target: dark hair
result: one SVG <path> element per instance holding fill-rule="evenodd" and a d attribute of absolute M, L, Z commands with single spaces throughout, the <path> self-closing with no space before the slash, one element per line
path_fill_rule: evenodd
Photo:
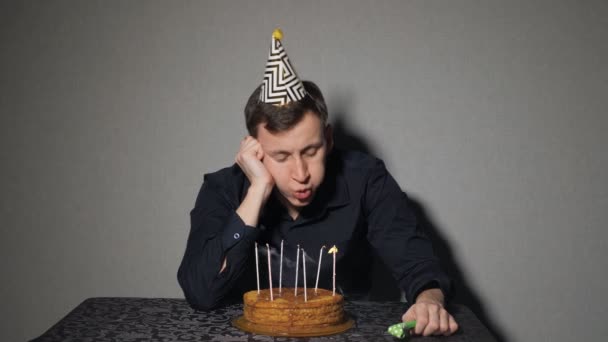
<path fill-rule="evenodd" d="M 250 135 L 257 137 L 257 128 L 259 124 L 263 123 L 268 131 L 275 133 L 285 131 L 296 125 L 303 117 L 305 113 L 310 111 L 319 117 L 322 123 L 322 127 L 326 126 L 328 117 L 327 108 L 324 98 L 320 90 L 316 84 L 310 81 L 304 81 L 302 82 L 307 94 L 303 99 L 286 104 L 281 106 L 265 103 L 259 100 L 261 85 L 256 88 L 248 100 L 244 111 L 247 129 Z"/>

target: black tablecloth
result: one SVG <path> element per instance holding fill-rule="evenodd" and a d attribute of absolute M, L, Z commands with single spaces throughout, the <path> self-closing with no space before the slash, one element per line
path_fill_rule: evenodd
<path fill-rule="evenodd" d="M 201 312 L 191 309 L 183 299 L 145 298 L 92 298 L 86 300 L 41 336 L 33 341 L 199 341 L 381 341 L 400 341 L 386 332 L 389 325 L 399 322 L 406 308 L 405 303 L 393 302 L 348 302 L 345 306 L 346 312 L 356 320 L 356 327 L 342 334 L 332 336 L 295 339 L 255 335 L 243 332 L 233 327 L 230 322 L 235 317 L 242 315 L 242 305 L 238 304 L 207 312 Z M 454 305 L 448 309 L 460 325 L 459 332 L 449 337 L 415 337 L 410 340 L 451 342 L 462 341 L 496 341 L 469 309 L 463 306 Z"/>

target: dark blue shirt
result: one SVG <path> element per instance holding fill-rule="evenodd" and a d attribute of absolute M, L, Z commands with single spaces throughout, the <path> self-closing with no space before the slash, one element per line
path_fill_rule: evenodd
<path fill-rule="evenodd" d="M 190 305 L 197 309 L 210 309 L 234 300 L 241 300 L 243 292 L 257 288 L 254 246 L 258 243 L 260 282 L 260 288 L 269 288 L 267 253 L 266 243 L 270 244 L 273 287 L 295 287 L 297 246 L 306 252 L 306 286 L 315 287 L 320 249 L 324 246 L 319 281 L 319 288 L 332 289 L 333 257 L 326 252 L 334 245 L 338 247 L 336 274 L 337 290 L 348 298 L 356 298 L 370 289 L 369 272 L 372 250 L 382 259 L 405 294 L 408 302 L 412 303 L 421 290 L 432 287 L 441 288 L 447 298 L 451 283 L 441 269 L 432 249 L 431 242 L 420 228 L 404 194 L 381 160 L 359 152 L 334 150 L 327 158 L 325 178 L 311 204 L 303 208 L 295 221 L 272 194 L 261 214 L 258 227 L 247 226 L 235 212 L 245 196 L 250 183 L 237 164 L 206 176 L 191 214 L 191 228 L 184 257 L 178 272 L 178 280 Z M 298 286 L 303 287 L 303 264 L 300 256 Z M 282 279 L 279 279 L 281 240 L 283 244 Z M 227 258 L 227 268 L 219 274 L 224 258 Z"/>

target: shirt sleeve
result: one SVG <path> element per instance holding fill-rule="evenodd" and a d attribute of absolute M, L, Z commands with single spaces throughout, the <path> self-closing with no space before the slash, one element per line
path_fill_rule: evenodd
<path fill-rule="evenodd" d="M 382 161 L 378 160 L 371 169 L 367 181 L 364 199 L 364 209 L 368 224 L 368 240 L 390 270 L 405 294 L 408 303 L 414 303 L 416 296 L 423 290 L 430 288 L 440 288 L 447 299 L 450 295 L 451 283 L 448 277 L 442 270 L 432 248 L 431 242 L 420 225 L 411 208 L 407 197 L 386 169 Z"/>
<path fill-rule="evenodd" d="M 206 179 L 197 198 L 195 206 L 191 213 L 191 227 L 184 256 L 178 271 L 178 281 L 188 302 L 193 308 L 201 310 L 209 310 L 220 305 L 224 297 L 230 290 L 243 272 L 248 257 L 251 253 L 255 241 L 259 233 L 258 229 L 246 225 L 236 212 L 236 205 L 229 200 L 222 191 Z M 225 257 L 227 261 L 227 267 L 223 272 L 219 272 Z"/>

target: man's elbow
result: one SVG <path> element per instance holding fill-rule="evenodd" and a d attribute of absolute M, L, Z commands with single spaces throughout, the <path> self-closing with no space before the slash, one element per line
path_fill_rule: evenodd
<path fill-rule="evenodd" d="M 218 307 L 220 300 L 215 296 L 209 290 L 204 288 L 199 282 L 194 282 L 190 279 L 180 270 L 178 273 L 178 282 L 184 294 L 184 296 L 188 304 L 195 310 L 206 311 L 212 310 Z M 199 283 L 198 286 L 194 283 Z"/>
<path fill-rule="evenodd" d="M 219 301 L 215 300 L 209 296 L 194 297 L 186 296 L 187 303 L 195 310 L 202 311 L 208 311 L 213 310 L 219 307 Z"/>

